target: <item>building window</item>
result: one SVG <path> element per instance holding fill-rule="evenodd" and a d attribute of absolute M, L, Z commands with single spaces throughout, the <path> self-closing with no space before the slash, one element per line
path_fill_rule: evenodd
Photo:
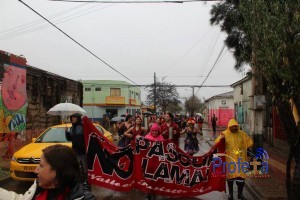
<path fill-rule="evenodd" d="M 85 91 L 91 91 L 91 88 L 85 88 Z"/>
<path fill-rule="evenodd" d="M 111 88 L 110 91 L 110 96 L 121 96 L 121 89 L 119 88 Z"/>
<path fill-rule="evenodd" d="M 222 105 L 226 105 L 226 100 L 222 100 L 221 104 L 222 102 Z"/>
<path fill-rule="evenodd" d="M 95 91 L 101 91 L 101 87 L 97 87 L 96 86 Z"/>

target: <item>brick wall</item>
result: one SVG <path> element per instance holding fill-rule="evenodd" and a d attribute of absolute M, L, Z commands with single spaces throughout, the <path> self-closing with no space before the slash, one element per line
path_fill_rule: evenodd
<path fill-rule="evenodd" d="M 26 118 L 26 128 L 27 130 L 26 139 L 31 139 L 34 135 L 34 137 L 47 127 L 60 123 L 60 117 L 46 114 L 49 109 L 55 105 L 67 101 L 82 106 L 83 94 L 82 84 L 80 82 L 65 78 L 31 66 L 28 66 L 27 71 L 27 88 L 28 106 Z"/>

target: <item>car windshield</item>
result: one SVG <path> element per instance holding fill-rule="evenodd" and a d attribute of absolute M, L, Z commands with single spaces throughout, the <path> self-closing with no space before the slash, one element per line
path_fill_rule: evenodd
<path fill-rule="evenodd" d="M 52 127 L 48 129 L 34 142 L 37 143 L 59 143 L 70 142 L 69 140 L 68 142 L 65 136 L 65 127 Z M 103 130 L 98 126 L 95 127 L 99 130 L 99 132 L 103 134 Z"/>
<path fill-rule="evenodd" d="M 54 128 L 53 127 L 48 129 L 34 142 L 38 143 L 61 142 L 68 142 L 65 136 L 65 129 L 64 127 Z"/>

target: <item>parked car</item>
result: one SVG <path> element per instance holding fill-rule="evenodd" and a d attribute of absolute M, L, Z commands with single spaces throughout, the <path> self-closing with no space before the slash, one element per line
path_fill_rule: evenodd
<path fill-rule="evenodd" d="M 27 181 L 32 181 L 37 178 L 36 174 L 34 173 L 35 167 L 39 164 L 41 155 L 42 154 L 42 150 L 48 146 L 58 144 L 62 144 L 71 147 L 71 142 L 66 140 L 65 133 L 65 127 L 71 127 L 71 124 L 62 124 L 54 126 L 48 128 L 37 137 L 32 139 L 32 143 L 27 144 L 22 148 L 16 152 L 14 154 L 11 161 L 10 170 L 11 177 L 16 180 Z M 106 130 L 98 124 L 94 124 L 97 129 L 107 138 L 113 143 L 113 137 L 111 133 Z"/>

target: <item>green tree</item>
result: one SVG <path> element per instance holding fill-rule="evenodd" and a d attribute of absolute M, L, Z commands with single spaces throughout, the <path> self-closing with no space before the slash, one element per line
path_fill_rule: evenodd
<path fill-rule="evenodd" d="M 172 106 L 176 105 L 178 106 L 181 102 L 177 99 L 179 99 L 179 95 L 176 89 L 175 85 L 165 82 L 161 81 L 163 82 L 156 82 L 156 93 L 155 90 L 154 84 L 151 84 L 148 88 L 147 86 L 148 93 L 146 101 L 149 104 L 154 104 L 154 94 L 156 94 L 156 105 L 162 108 L 162 112 L 166 112 L 169 105 L 173 105 Z"/>
<path fill-rule="evenodd" d="M 214 6 L 211 11 L 211 24 L 217 24 L 221 26 L 221 30 L 226 32 L 228 35 L 225 41 L 228 47 L 234 49 L 234 56 L 236 60 L 236 69 L 238 69 L 246 63 L 249 63 L 253 70 L 253 76 L 264 80 L 267 86 L 267 91 L 272 95 L 272 103 L 277 108 L 287 136 L 287 140 L 290 150 L 286 171 L 288 199 L 300 199 L 300 140 L 299 138 L 300 134 L 299 123 L 296 122 L 292 111 L 292 106 L 291 102 L 295 103 L 295 107 L 300 108 L 300 23 L 300 1 L 290 0 L 275 0 L 271 1 L 263 0 L 251 0 L 247 1 L 233 0 L 226 0 Z M 292 159 L 295 159 L 296 163 L 293 182 L 291 180 L 290 170 Z"/>

